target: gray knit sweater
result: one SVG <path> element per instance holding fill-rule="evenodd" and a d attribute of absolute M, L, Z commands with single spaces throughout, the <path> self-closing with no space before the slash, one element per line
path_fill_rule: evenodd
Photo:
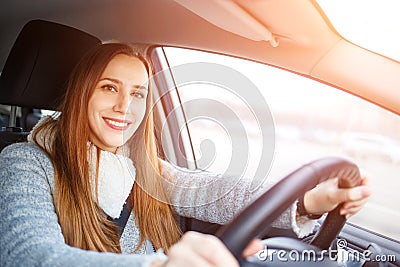
<path fill-rule="evenodd" d="M 139 239 L 139 231 L 134 221 L 132 214 L 121 237 L 121 246 L 124 254 L 103 253 L 84 250 L 66 245 L 61 230 L 53 204 L 54 180 L 54 172 L 50 159 L 35 145 L 31 143 L 20 143 L 9 146 L 3 150 L 0 156 L 0 266 L 108 266 L 148 266 L 156 254 L 146 254 L 146 250 L 143 246 L 137 254 L 131 254 Z M 266 186 L 259 188 L 256 192 L 250 193 L 250 181 L 243 179 L 236 181 L 232 190 L 225 190 L 233 185 L 230 179 L 225 179 L 219 175 L 203 172 L 192 173 L 172 167 L 167 163 L 163 164 L 163 174 L 173 175 L 175 186 L 171 187 L 167 191 L 179 215 L 196 218 L 201 220 L 223 224 L 227 222 L 255 196 L 266 190 Z M 313 221 L 296 218 L 294 205 L 276 220 L 275 226 L 287 228 L 291 227 L 300 236 L 307 234 L 313 229 L 314 225 Z M 203 186 L 216 181 L 212 186 Z M 218 195 L 222 189 L 226 193 Z"/>

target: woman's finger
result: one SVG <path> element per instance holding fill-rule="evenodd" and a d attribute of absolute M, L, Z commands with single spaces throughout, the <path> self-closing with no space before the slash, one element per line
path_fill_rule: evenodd
<path fill-rule="evenodd" d="M 353 215 L 359 212 L 363 207 L 367 201 L 369 199 L 363 199 L 365 200 L 358 201 L 354 205 L 354 203 L 347 206 L 343 206 L 340 211 L 340 214 L 343 215 Z"/>
<path fill-rule="evenodd" d="M 203 257 L 199 255 L 192 250 L 190 245 L 184 244 L 177 244 L 171 248 L 168 254 L 169 258 L 167 262 L 160 266 L 165 267 L 184 267 L 188 266 L 199 267 L 205 266 L 206 267 L 210 267 L 217 266 L 210 263 Z"/>
<path fill-rule="evenodd" d="M 371 195 L 371 191 L 369 186 L 365 185 L 361 185 L 353 188 L 343 189 L 337 189 L 335 196 L 336 198 L 336 202 L 338 203 L 352 201 L 357 201 L 370 196 Z"/>
<path fill-rule="evenodd" d="M 371 179 L 369 178 L 370 176 L 365 170 L 361 169 L 360 170 L 360 175 L 362 180 L 361 181 L 361 185 L 370 185 L 371 183 Z"/>
<path fill-rule="evenodd" d="M 364 198 L 362 199 L 357 201 L 353 201 L 345 202 L 343 205 L 342 209 L 347 209 L 355 207 L 362 206 L 368 201 L 368 198 Z"/>
<path fill-rule="evenodd" d="M 239 266 L 237 261 L 235 258 L 222 242 L 217 237 L 210 235 L 206 235 L 194 232 L 188 232 L 182 237 L 182 241 L 186 242 L 195 253 L 207 261 L 213 266 Z"/>
<path fill-rule="evenodd" d="M 253 239 L 244 250 L 242 254 L 243 258 L 244 256 L 245 258 L 255 254 L 259 251 L 263 249 L 264 249 L 264 245 L 262 244 L 260 239 Z"/>
<path fill-rule="evenodd" d="M 344 214 L 341 214 L 347 218 L 345 219 L 347 219 L 352 216 L 354 215 L 360 211 L 362 207 L 357 207 L 359 208 L 353 208 L 349 210 L 346 210 Z"/>

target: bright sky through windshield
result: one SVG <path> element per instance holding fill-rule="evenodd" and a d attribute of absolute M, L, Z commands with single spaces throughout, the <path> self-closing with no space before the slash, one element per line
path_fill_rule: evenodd
<path fill-rule="evenodd" d="M 318 0 L 318 2 L 325 12 L 338 32 L 344 37 L 350 41 L 363 47 L 394 59 L 400 62 L 400 16 L 398 16 L 400 9 L 400 0 Z"/>

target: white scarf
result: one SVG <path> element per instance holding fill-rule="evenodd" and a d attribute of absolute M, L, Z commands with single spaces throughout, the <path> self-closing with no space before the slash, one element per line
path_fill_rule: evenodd
<path fill-rule="evenodd" d="M 88 141 L 88 153 L 89 173 L 91 189 L 93 198 L 104 211 L 108 215 L 113 218 L 119 218 L 125 202 L 130 193 L 135 180 L 136 172 L 133 162 L 129 157 L 129 150 L 124 147 L 118 148 L 116 154 L 107 151 L 101 150 L 100 155 L 98 175 L 98 200 L 96 197 L 96 188 L 95 184 L 97 147 Z M 37 143 L 47 149 L 50 149 L 52 145 L 45 141 L 45 131 L 38 135 L 37 136 Z M 42 124 L 46 117 L 43 117 L 38 123 L 31 132 L 28 137 L 28 142 L 34 142 L 32 138 L 32 133 L 38 125 Z M 52 138 L 46 138 L 46 140 L 52 140 Z"/>

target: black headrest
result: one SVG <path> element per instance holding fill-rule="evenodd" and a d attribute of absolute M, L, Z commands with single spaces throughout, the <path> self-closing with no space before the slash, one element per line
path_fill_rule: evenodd
<path fill-rule="evenodd" d="M 2 71 L 0 79 L 0 103 L 3 104 L 55 110 L 63 97 L 68 78 L 73 68 L 84 54 L 92 47 L 100 43 L 99 39 L 82 31 L 63 25 L 51 22 L 40 20 L 34 20 L 27 23 L 23 28 L 13 46 Z"/>

